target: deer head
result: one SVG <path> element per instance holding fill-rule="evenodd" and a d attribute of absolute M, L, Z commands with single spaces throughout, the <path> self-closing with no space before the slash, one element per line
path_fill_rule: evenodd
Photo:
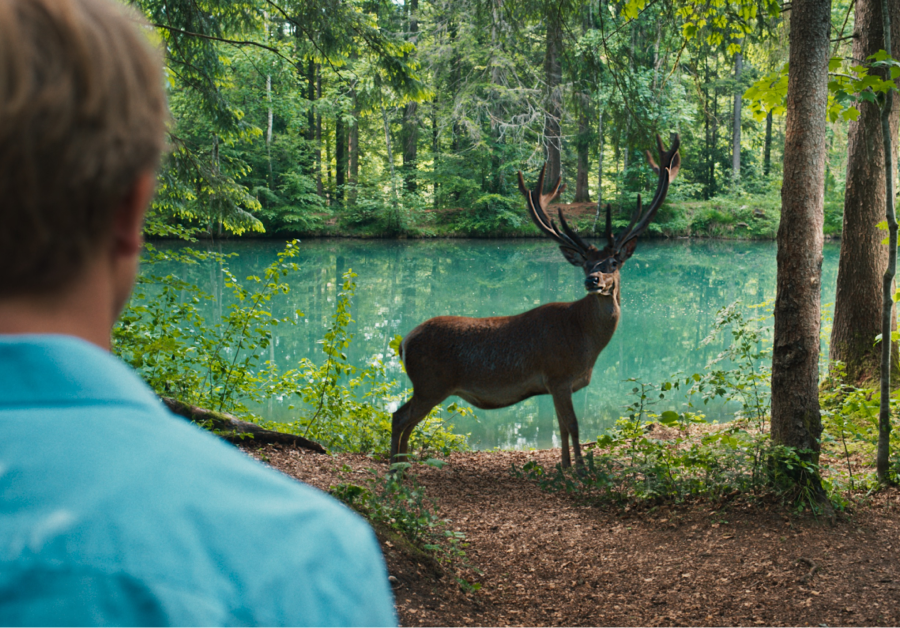
<path fill-rule="evenodd" d="M 570 263 L 583 269 L 586 275 L 585 286 L 588 292 L 607 296 L 613 294 L 617 283 L 619 270 L 624 262 L 632 255 L 636 247 L 637 239 L 646 229 L 666 197 L 669 185 L 677 176 L 680 166 L 680 156 L 678 152 L 681 138 L 676 134 L 669 150 L 665 149 L 659 136 L 656 137 L 658 146 L 660 163 L 656 164 L 649 151 L 645 152 L 649 163 L 658 176 L 658 186 L 649 208 L 644 213 L 640 196 L 628 227 L 617 236 L 612 236 L 611 205 L 606 206 L 606 236 L 608 244 L 601 250 L 584 242 L 576 232 L 569 227 L 560 208 L 558 215 L 562 231 L 558 229 L 554 221 L 547 216 L 546 209 L 549 202 L 563 190 L 558 180 L 553 190 L 547 194 L 542 194 L 546 164 L 542 170 L 534 191 L 527 190 L 521 172 L 519 172 L 519 188 L 526 198 L 530 216 L 540 230 L 558 243 L 563 254 Z"/>

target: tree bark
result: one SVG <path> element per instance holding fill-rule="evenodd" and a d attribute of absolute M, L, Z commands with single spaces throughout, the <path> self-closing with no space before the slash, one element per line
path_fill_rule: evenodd
<path fill-rule="evenodd" d="M 347 146 L 344 120 L 341 112 L 339 111 L 335 120 L 335 185 L 336 183 L 335 197 L 339 204 L 343 203 L 347 156 L 346 151 Z"/>
<path fill-rule="evenodd" d="M 764 151 L 763 170 L 764 176 L 768 176 L 770 171 L 771 161 L 772 128 L 773 119 L 771 111 L 767 113 L 766 121 L 766 125 L 764 145 Z"/>
<path fill-rule="evenodd" d="M 592 226 L 592 233 L 595 233 L 597 223 L 599 219 L 602 209 L 602 205 L 603 159 L 604 141 L 603 128 L 603 111 L 601 107 L 598 117 L 598 128 L 597 171 L 598 190 L 597 201 L 597 208 Z"/>
<path fill-rule="evenodd" d="M 737 84 L 733 99 L 733 125 L 732 158 L 732 178 L 735 185 L 739 182 L 741 165 L 740 156 L 741 134 L 742 91 L 739 83 L 742 70 L 742 53 L 735 53 L 735 80 Z"/>
<path fill-rule="evenodd" d="M 580 94 L 580 107 L 578 121 L 578 132 L 576 145 L 577 151 L 577 165 L 575 202 L 590 202 L 589 187 L 589 155 L 591 135 L 590 128 L 590 97 L 586 94 Z"/>
<path fill-rule="evenodd" d="M 848 134 L 848 155 L 842 238 L 839 262 L 833 326 L 830 347 L 830 360 L 845 363 L 847 381 L 858 383 L 878 377 L 881 347 L 874 344 L 875 336 L 882 331 L 882 290 L 883 276 L 888 264 L 888 247 L 882 244 L 885 234 L 875 226 L 885 217 L 885 166 L 880 109 L 876 104 L 862 101 L 859 105 L 860 117 L 850 123 Z M 858 35 L 853 41 L 853 58 L 862 60 L 883 48 L 884 32 L 882 21 L 881 0 L 857 0 L 855 8 L 855 29 Z M 900 0 L 888 0 L 893 14 L 892 56 L 900 58 Z M 891 138 L 897 136 L 900 117 L 900 99 L 894 99 L 890 115 Z M 897 152 L 895 143 L 892 150 L 893 163 L 896 163 Z M 885 79 L 884 71 L 872 71 Z"/>
<path fill-rule="evenodd" d="M 322 178 L 322 148 L 321 144 L 322 138 L 322 117 L 320 112 L 316 111 L 314 162 L 317 191 L 318 195 L 324 198 L 325 194 Z M 321 98 L 322 89 L 321 72 L 316 64 L 317 83 L 316 96 L 316 100 Z"/>
<path fill-rule="evenodd" d="M 885 161 L 885 200 L 886 220 L 889 231 L 889 254 L 887 268 L 883 277 L 882 341 L 879 428 L 876 462 L 876 472 L 878 480 L 883 483 L 890 483 L 890 445 L 891 421 L 890 396 L 892 343 L 891 336 L 894 309 L 893 305 L 893 283 L 896 273 L 898 228 L 894 206 L 894 149 L 893 139 L 896 133 L 891 124 L 894 115 L 893 106 L 894 95 L 892 90 L 884 93 L 884 101 L 881 112 L 881 131 Z M 883 49 L 892 51 L 892 9 L 890 0 L 881 0 L 884 43 Z"/>
<path fill-rule="evenodd" d="M 821 266 L 822 262 L 825 153 L 826 145 L 826 114 L 831 0 L 794 0 L 790 18 L 790 49 L 782 198 L 782 215 L 777 237 L 777 283 L 774 316 L 774 339 L 772 375 L 771 431 L 774 442 L 810 452 L 801 455 L 812 462 L 818 461 L 822 428 L 818 392 Z M 821 499 L 823 494 L 816 475 L 813 480 Z"/>
<path fill-rule="evenodd" d="M 348 181 L 350 188 L 347 197 L 350 205 L 355 205 L 357 198 L 358 173 L 359 155 L 359 124 L 360 110 L 356 90 L 351 88 L 350 94 L 350 98 L 353 104 L 352 119 L 349 126 L 348 141 Z"/>
<path fill-rule="evenodd" d="M 417 159 L 418 125 L 417 113 L 418 103 L 409 101 L 405 108 L 401 139 L 403 147 L 403 165 L 405 184 L 406 189 L 410 192 L 415 192 L 417 188 L 417 179 L 416 175 Z M 418 7 L 418 0 L 409 0 L 409 40 L 413 45 L 417 45 L 418 35 L 418 23 L 417 19 Z"/>
<path fill-rule="evenodd" d="M 546 114 L 545 118 L 544 139 L 546 145 L 548 168 L 547 176 L 545 180 L 545 192 L 552 190 L 561 174 L 561 128 L 562 106 L 561 86 L 562 78 L 561 62 L 562 44 L 562 29 L 560 7 L 554 3 L 548 3 L 545 66 L 545 79 L 547 87 Z"/>
<path fill-rule="evenodd" d="M 213 411 L 184 403 L 173 398 L 161 397 L 162 401 L 172 413 L 185 418 L 210 430 L 223 439 L 236 444 L 244 443 L 265 444 L 280 444 L 300 447 L 324 454 L 328 452 L 321 444 L 303 437 L 265 429 L 255 424 L 243 421 L 227 413 Z"/>

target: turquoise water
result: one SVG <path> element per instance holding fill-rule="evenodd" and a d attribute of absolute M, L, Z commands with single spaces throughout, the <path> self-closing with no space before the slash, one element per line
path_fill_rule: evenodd
<path fill-rule="evenodd" d="M 362 365 L 375 354 L 389 360 L 388 373 L 408 387 L 409 383 L 387 344 L 397 334 L 403 335 L 429 317 L 448 314 L 481 317 L 519 313 L 547 302 L 576 300 L 584 295 L 582 271 L 568 264 L 551 241 L 541 240 L 366 241 L 368 240 L 303 240 L 297 260 L 301 270 L 292 279 L 292 293 L 273 309 L 282 315 L 297 309 L 304 313 L 293 326 L 278 328 L 271 356 L 282 368 L 290 368 L 304 356 L 322 362 L 319 342 L 330 321 L 342 272 L 351 269 L 358 274 L 350 331 L 356 335 L 347 356 L 352 363 Z M 717 309 L 739 299 L 749 305 L 775 298 L 776 248 L 773 242 L 660 240 L 643 242 L 622 270 L 622 319 L 615 335 L 595 365 L 592 383 L 573 397 L 584 441 L 592 440 L 623 413 L 623 407 L 631 401 L 632 379 L 657 384 L 678 372 L 698 372 L 725 347 L 725 337 L 702 348 L 700 343 L 709 333 Z M 487 411 L 475 409 L 475 417 L 456 422 L 456 430 L 471 434 L 470 443 L 476 448 L 521 448 L 558 446 L 559 440 L 551 397 L 540 395 L 509 408 Z M 284 245 L 270 240 L 195 245 L 238 255 L 229 265 L 238 278 L 261 273 Z M 210 263 L 192 268 L 186 277 L 218 297 L 214 309 L 222 309 L 223 277 L 217 265 Z M 838 244 L 826 243 L 823 270 L 823 302 L 830 311 L 837 271 Z M 259 410 L 274 420 L 291 420 L 286 407 L 274 401 Z M 720 404 L 705 409 L 708 417 L 726 420 L 731 412 Z M 680 407 L 676 398 L 654 408 L 658 411 Z"/>

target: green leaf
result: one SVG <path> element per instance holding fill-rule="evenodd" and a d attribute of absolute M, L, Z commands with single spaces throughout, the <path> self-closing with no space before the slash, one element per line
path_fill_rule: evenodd
<path fill-rule="evenodd" d="M 671 426 L 677 424 L 679 417 L 678 413 L 671 411 L 664 411 L 660 416 L 660 423 L 667 426 Z"/>

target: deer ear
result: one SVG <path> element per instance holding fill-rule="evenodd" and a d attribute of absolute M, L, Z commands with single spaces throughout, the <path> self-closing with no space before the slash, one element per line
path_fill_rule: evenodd
<path fill-rule="evenodd" d="M 574 266 L 583 267 L 586 260 L 582 253 L 574 249 L 560 245 L 560 249 L 567 261 Z"/>
<path fill-rule="evenodd" d="M 634 238 L 626 243 L 616 256 L 620 263 L 620 264 L 624 262 L 632 256 L 636 248 L 637 242 L 637 238 Z"/>

